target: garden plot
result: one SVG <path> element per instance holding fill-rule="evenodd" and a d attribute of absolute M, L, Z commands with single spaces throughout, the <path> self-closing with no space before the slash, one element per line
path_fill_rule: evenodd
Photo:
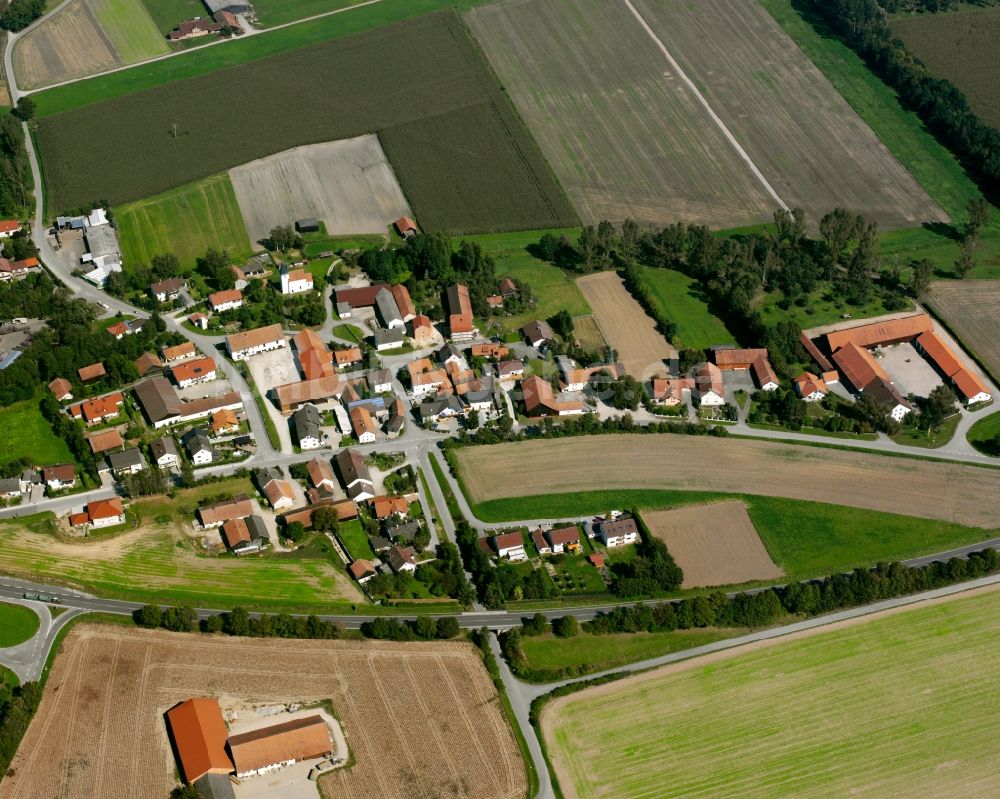
<path fill-rule="evenodd" d="M 644 512 L 642 517 L 653 536 L 662 540 L 684 573 L 683 588 L 732 585 L 781 577 L 783 573 L 773 562 L 762 542 L 748 514 L 744 503 L 737 501 L 725 501 L 704 505 L 695 505 L 672 510 Z"/>
<path fill-rule="evenodd" d="M 384 234 L 393 221 L 412 212 L 376 135 L 372 134 L 344 140 L 300 147 L 234 168 L 229 172 L 250 238 L 255 242 L 265 239 L 274 226 L 292 224 L 296 219 L 313 218 L 323 221 L 328 235 Z"/>

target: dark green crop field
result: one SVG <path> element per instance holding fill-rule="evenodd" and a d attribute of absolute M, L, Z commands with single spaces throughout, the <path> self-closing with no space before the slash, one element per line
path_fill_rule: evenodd
<path fill-rule="evenodd" d="M 36 133 L 49 193 L 48 208 L 53 215 L 102 197 L 115 205 L 149 197 L 243 163 L 301 145 L 379 132 L 403 189 L 423 228 L 454 233 L 512 230 L 573 225 L 578 221 L 558 183 L 455 13 L 447 11 L 98 103 L 41 119 Z"/>

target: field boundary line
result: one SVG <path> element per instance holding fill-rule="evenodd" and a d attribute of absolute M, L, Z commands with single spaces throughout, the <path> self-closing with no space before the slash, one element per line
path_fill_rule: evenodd
<path fill-rule="evenodd" d="M 789 207 L 780 196 L 722 120 L 713 109 L 705 97 L 673 57 L 662 41 L 656 34 L 630 0 L 623 0 L 624 4 L 629 10 L 675 71 L 692 93 L 740 157 L 746 164 L 771 197 L 776 201 L 783 210 L 790 211 Z"/>

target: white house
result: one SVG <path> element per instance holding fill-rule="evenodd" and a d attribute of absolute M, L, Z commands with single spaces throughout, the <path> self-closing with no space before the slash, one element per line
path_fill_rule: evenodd
<path fill-rule="evenodd" d="M 185 444 L 192 462 L 195 466 L 210 464 L 214 459 L 214 452 L 207 436 L 199 430 L 194 430 L 185 437 Z"/>
<path fill-rule="evenodd" d="M 371 391 L 376 394 L 392 393 L 393 389 L 393 376 L 391 370 L 385 369 L 373 369 L 368 374 L 368 381 Z"/>
<path fill-rule="evenodd" d="M 213 381 L 217 378 L 216 363 L 212 357 L 203 357 L 192 360 L 185 361 L 171 368 L 171 373 L 179 388 L 185 388 L 202 383 Z"/>
<path fill-rule="evenodd" d="M 50 490 L 54 491 L 75 486 L 76 484 L 75 466 L 71 465 L 58 465 L 45 467 L 43 470 L 43 479 Z"/>
<path fill-rule="evenodd" d="M 527 555 L 524 547 L 523 536 L 521 532 L 515 532 L 494 536 L 493 543 L 499 557 L 511 561 L 519 561 L 527 559 Z"/>
<path fill-rule="evenodd" d="M 213 313 L 220 313 L 237 309 L 243 305 L 243 297 L 241 292 L 235 289 L 218 291 L 208 296 L 208 301 L 209 307 Z"/>
<path fill-rule="evenodd" d="M 280 273 L 281 285 L 281 294 L 290 295 L 313 290 L 313 276 L 309 273 L 301 269 L 289 271 L 286 265 L 282 265 Z"/>
<path fill-rule="evenodd" d="M 702 406 L 720 406 L 725 404 L 724 387 L 721 370 L 714 364 L 706 363 L 695 372 L 695 392 Z"/>
<path fill-rule="evenodd" d="M 308 403 L 301 406 L 292 416 L 294 428 L 299 445 L 302 450 L 311 450 L 321 448 L 324 443 L 320 413 L 314 405 Z"/>
<path fill-rule="evenodd" d="M 635 520 L 630 518 L 613 521 L 603 521 L 598 524 L 598 537 L 607 548 L 614 548 L 623 546 L 637 542 L 639 537 L 638 529 Z"/>
<path fill-rule="evenodd" d="M 398 328 L 381 328 L 375 331 L 374 338 L 376 349 L 379 352 L 387 350 L 396 349 L 402 347 L 404 342 L 404 334 L 402 329 Z"/>
<path fill-rule="evenodd" d="M 227 336 L 226 341 L 227 348 L 233 360 L 244 360 L 255 355 L 281 348 L 286 346 L 286 340 L 280 324 L 275 324 Z"/>
<path fill-rule="evenodd" d="M 106 458 L 111 469 L 116 475 L 131 474 L 135 474 L 144 469 L 146 465 L 144 458 L 137 448 L 133 448 L 125 451 L 112 453 Z"/>
<path fill-rule="evenodd" d="M 152 442 L 150 446 L 153 459 L 157 466 L 164 468 L 174 468 L 179 467 L 180 463 L 179 454 L 174 441 L 172 437 L 166 436 Z"/>

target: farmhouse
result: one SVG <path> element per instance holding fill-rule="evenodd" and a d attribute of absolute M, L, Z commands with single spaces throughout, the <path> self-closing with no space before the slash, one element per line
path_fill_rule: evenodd
<path fill-rule="evenodd" d="M 230 774 L 233 769 L 232 762 L 226 752 L 226 742 L 228 733 L 218 701 L 214 698 L 193 698 L 185 701 L 167 711 L 166 719 L 178 758 L 181 772 L 185 781 L 191 784 L 206 774 Z"/>
<path fill-rule="evenodd" d="M 554 340 L 555 336 L 553 331 L 547 322 L 536 320 L 524 326 L 521 331 L 528 345 L 537 349 L 545 345 Z"/>
<path fill-rule="evenodd" d="M 253 514 L 254 504 L 246 495 L 239 495 L 230 499 L 199 508 L 197 514 L 203 527 L 208 528 L 218 527 L 230 519 L 245 518 Z"/>
<path fill-rule="evenodd" d="M 520 383 L 527 416 L 533 418 L 549 416 L 558 416 L 579 415 L 585 412 L 584 404 L 578 401 L 562 400 L 556 398 L 552 387 L 548 382 L 537 376 L 531 376 Z"/>
<path fill-rule="evenodd" d="M 416 550 L 412 547 L 402 547 L 394 544 L 388 551 L 386 557 L 386 561 L 394 573 L 398 574 L 404 572 L 413 573 L 417 570 L 416 557 Z"/>
<path fill-rule="evenodd" d="M 415 318 L 416 313 L 414 304 L 406 286 L 402 284 L 395 284 L 390 286 L 390 290 L 396 303 L 396 305 L 404 322 L 409 322 Z"/>
<path fill-rule="evenodd" d="M 377 573 L 369 560 L 361 559 L 353 561 L 348 568 L 351 575 L 359 584 L 363 585 L 376 575 Z"/>
<path fill-rule="evenodd" d="M 262 519 L 257 516 L 250 516 L 245 518 L 229 520 L 223 524 L 221 536 L 228 549 L 238 555 L 258 552 L 267 547 L 268 535 L 266 527 Z"/>
<path fill-rule="evenodd" d="M 210 428 L 215 436 L 219 436 L 238 431 L 240 422 L 237 416 L 232 410 L 226 409 L 221 409 L 212 414 L 210 420 Z"/>
<path fill-rule="evenodd" d="M 151 372 L 158 369 L 162 369 L 163 365 L 163 361 L 155 353 L 149 352 L 145 352 L 133 362 L 141 378 L 144 377 Z"/>
<path fill-rule="evenodd" d="M 132 448 L 124 451 L 111 453 L 106 459 L 107 465 L 113 473 L 119 476 L 127 474 L 135 474 L 144 470 L 146 466 L 146 462 L 140 451 L 136 448 Z"/>
<path fill-rule="evenodd" d="M 887 409 L 887 414 L 897 422 L 901 422 L 906 415 L 910 413 L 913 409 L 909 402 L 901 395 L 891 382 L 877 376 L 865 388 L 865 393 L 873 397 L 880 406 Z"/>
<path fill-rule="evenodd" d="M 497 376 L 502 381 L 510 381 L 523 378 L 525 373 L 525 368 L 522 360 L 510 360 L 501 362 L 497 366 Z"/>
<path fill-rule="evenodd" d="M 471 356 L 474 358 L 485 358 L 499 361 L 507 357 L 510 352 L 509 348 L 501 344 L 497 344 L 492 343 L 474 344 L 471 349 Z"/>
<path fill-rule="evenodd" d="M 0 282 L 26 278 L 32 269 L 40 269 L 40 264 L 36 257 L 30 257 L 22 260 L 10 261 L 6 258 L 0 257 Z"/>
<path fill-rule="evenodd" d="M 821 378 L 810 372 L 806 371 L 797 377 L 794 382 L 797 392 L 804 401 L 809 402 L 816 402 L 822 400 L 828 393 L 828 388 L 825 381 Z"/>
<path fill-rule="evenodd" d="M 385 282 L 377 282 L 369 286 L 355 288 L 348 286 L 335 287 L 336 303 L 345 303 L 351 308 L 371 307 L 375 305 L 377 293 L 388 286 Z"/>
<path fill-rule="evenodd" d="M 16 233 L 21 230 L 22 226 L 18 220 L 2 220 L 0 223 L 0 239 L 8 238 L 12 236 Z"/>
<path fill-rule="evenodd" d="M 695 371 L 694 377 L 695 385 L 695 393 L 701 405 L 708 406 L 720 406 L 725 404 L 724 385 L 721 371 L 715 364 L 705 363 Z"/>
<path fill-rule="evenodd" d="M 351 449 L 344 449 L 336 456 L 335 461 L 346 491 L 352 500 L 359 502 L 371 499 L 375 496 L 373 491 L 374 487 L 370 472 L 361 454 Z"/>
<path fill-rule="evenodd" d="M 426 425 L 435 424 L 444 419 L 457 417 L 464 414 L 464 408 L 459 400 L 452 393 L 446 396 L 424 402 L 417 407 L 417 413 L 422 423 Z"/>
<path fill-rule="evenodd" d="M 405 329 L 405 323 L 402 315 L 399 309 L 393 292 L 386 288 L 382 288 L 376 295 L 376 305 L 378 316 L 384 327 L 391 329 L 396 328 Z"/>
<path fill-rule="evenodd" d="M 92 528 L 103 528 L 123 524 L 126 519 L 120 498 L 115 497 L 107 500 L 96 500 L 87 504 L 83 513 L 71 514 L 69 518 L 69 524 L 74 527 L 86 525 Z"/>
<path fill-rule="evenodd" d="M 192 314 L 188 318 L 188 322 L 193 326 L 203 330 L 208 330 L 208 317 L 203 313 L 197 312 Z"/>
<path fill-rule="evenodd" d="M 876 361 L 870 351 L 853 342 L 849 341 L 832 355 L 841 373 L 858 393 L 864 392 L 868 386 L 876 380 L 881 380 L 886 383 L 891 382 L 889 376 Z"/>
<path fill-rule="evenodd" d="M 168 35 L 168 39 L 172 41 L 179 41 L 218 33 L 225 27 L 222 23 L 211 20 L 200 18 L 183 21 L 178 24 Z"/>
<path fill-rule="evenodd" d="M 82 419 L 88 425 L 95 425 L 120 416 L 120 408 L 124 402 L 124 396 L 120 391 L 114 393 L 82 402 L 68 407 L 66 412 L 74 419 Z"/>
<path fill-rule="evenodd" d="M 542 530 L 538 528 L 531 533 L 531 538 L 537 552 L 541 555 L 545 555 L 552 554 L 552 550 L 550 545 L 546 539 Z"/>
<path fill-rule="evenodd" d="M 162 350 L 163 359 L 166 364 L 170 364 L 190 357 L 194 357 L 197 353 L 195 346 L 192 342 L 187 341 L 179 345 L 164 347 Z"/>
<path fill-rule="evenodd" d="M 227 350 L 234 361 L 244 360 L 258 354 L 287 346 L 280 323 L 268 326 L 227 336 L 226 341 Z"/>
<path fill-rule="evenodd" d="M 991 400 L 991 394 L 983 382 L 969 370 L 964 367 L 943 341 L 933 332 L 925 332 L 915 339 L 914 345 L 935 367 L 940 374 L 955 388 L 967 405 Z"/>
<path fill-rule="evenodd" d="M 545 533 L 545 538 L 550 546 L 552 554 L 560 554 L 567 550 L 576 553 L 580 548 L 580 535 L 579 530 L 576 526 L 568 527 L 550 530 Z"/>
<path fill-rule="evenodd" d="M 293 424 L 299 445 L 302 450 L 311 450 L 323 446 L 325 439 L 322 429 L 320 414 L 317 408 L 311 404 L 303 404 L 292 416 Z"/>
<path fill-rule="evenodd" d="M 523 535 L 521 532 L 513 532 L 494 536 L 492 540 L 493 546 L 499 557 L 511 561 L 519 561 L 528 559 L 524 546 Z"/>
<path fill-rule="evenodd" d="M 416 346 L 432 343 L 435 338 L 435 332 L 429 318 L 423 315 L 416 315 L 411 322 L 411 332 L 410 336 Z"/>
<path fill-rule="evenodd" d="M 286 265 L 282 265 L 280 271 L 281 294 L 290 295 L 301 293 L 312 290 L 314 284 L 312 274 L 301 269 L 298 269 L 290 271 Z"/>
<path fill-rule="evenodd" d="M 134 387 L 133 391 L 148 421 L 156 429 L 171 425 L 205 418 L 220 410 L 242 410 L 243 404 L 239 394 L 235 392 L 189 401 L 183 401 L 177 394 L 175 389 L 164 377 L 153 377 L 141 382 Z"/>
<path fill-rule="evenodd" d="M 120 448 L 124 446 L 124 442 L 120 434 L 117 430 L 110 430 L 91 436 L 88 441 L 92 451 L 95 455 L 114 449 Z"/>
<path fill-rule="evenodd" d="M 189 457 L 194 465 L 205 465 L 212 462 L 216 458 L 216 454 L 213 449 L 210 441 L 206 434 L 201 429 L 193 429 L 182 436 L 182 440 L 188 452 Z"/>
<path fill-rule="evenodd" d="M 382 328 L 375 331 L 374 340 L 376 351 L 382 351 L 396 349 L 402 346 L 404 342 L 404 337 L 403 332 L 399 327 L 386 329 Z"/>
<path fill-rule="evenodd" d="M 616 520 L 604 520 L 598 523 L 597 536 L 607 548 L 615 548 L 634 543 L 640 538 L 635 520 L 630 518 Z"/>
<path fill-rule="evenodd" d="M 173 438 L 169 436 L 165 436 L 150 443 L 150 449 L 153 460 L 156 465 L 161 468 L 174 468 L 180 466 L 180 457 L 175 443 Z"/>
<path fill-rule="evenodd" d="M 654 378 L 651 383 L 651 398 L 656 404 L 667 407 L 675 407 L 685 400 L 685 391 L 690 397 L 690 393 L 695 387 L 695 379 L 690 377 L 681 377 L 668 379 Z"/>
<path fill-rule="evenodd" d="M 210 294 L 207 300 L 208 306 L 213 313 L 220 313 L 237 309 L 243 305 L 243 296 L 240 290 L 234 289 L 229 290 L 223 290 Z"/>
<path fill-rule="evenodd" d="M 410 218 L 406 216 L 402 216 L 393 223 L 396 230 L 402 238 L 410 238 L 418 233 L 418 232 L 415 222 Z"/>
<path fill-rule="evenodd" d="M 190 386 L 211 381 L 216 379 L 216 365 L 214 359 L 210 357 L 204 357 L 184 362 L 172 367 L 171 375 L 179 388 L 186 388 Z"/>
<path fill-rule="evenodd" d="M 183 290 L 188 286 L 184 279 L 175 277 L 153 283 L 149 287 L 149 293 L 159 302 L 167 302 L 178 298 Z"/>
<path fill-rule="evenodd" d="M 272 478 L 263 485 L 262 490 L 269 503 L 274 510 L 279 510 L 292 507 L 295 502 L 295 496 L 291 487 L 288 482 L 282 479 Z"/>
<path fill-rule="evenodd" d="M 310 482 L 313 487 L 331 492 L 335 490 L 336 486 L 336 480 L 331 466 L 328 460 L 319 458 L 315 458 L 308 462 L 307 466 Z"/>
<path fill-rule="evenodd" d="M 70 464 L 48 466 L 43 468 L 43 479 L 49 489 L 54 491 L 72 487 L 76 485 L 75 465 Z"/>
<path fill-rule="evenodd" d="M 468 340 L 476 337 L 479 333 L 478 329 L 474 327 L 473 312 L 468 288 L 461 284 L 454 284 L 447 289 L 447 297 L 449 312 L 449 327 L 450 335 L 453 340 Z"/>
<path fill-rule="evenodd" d="M 718 348 L 713 351 L 716 366 L 721 370 L 751 370 L 758 385 L 763 391 L 772 391 L 778 388 L 778 382 L 777 377 L 769 360 L 767 348 L 745 349 Z"/>
<path fill-rule="evenodd" d="M 866 349 L 880 345 L 888 345 L 913 340 L 922 334 L 933 330 L 933 322 L 925 313 L 907 317 L 876 322 L 827 333 L 826 338 L 829 351 L 834 354 L 841 348 L 852 343 L 857 347 Z"/>
<path fill-rule="evenodd" d="M 57 401 L 64 401 L 73 399 L 72 390 L 72 385 L 68 380 L 61 378 L 56 378 L 49 383 L 48 387 Z"/>
<path fill-rule="evenodd" d="M 359 406 L 351 409 L 349 413 L 353 433 L 360 444 L 374 443 L 376 440 L 376 433 L 378 428 L 368 410 L 364 407 Z"/>
<path fill-rule="evenodd" d="M 371 369 L 367 375 L 367 380 L 370 390 L 376 394 L 392 393 L 393 387 L 393 377 L 392 372 L 388 369 Z"/>
<path fill-rule="evenodd" d="M 359 362 L 363 360 L 363 356 L 360 348 L 356 346 L 340 349 L 333 350 L 334 359 L 338 367 L 347 366 Z"/>
<path fill-rule="evenodd" d="M 293 341 L 303 375 L 305 379 L 310 380 L 332 375 L 336 372 L 333 363 L 333 354 L 319 336 L 313 331 L 306 329 L 295 335 Z"/>
<path fill-rule="evenodd" d="M 106 376 L 106 371 L 103 362 L 99 362 L 78 369 L 78 377 L 82 382 L 87 383 L 95 381 Z"/>
<path fill-rule="evenodd" d="M 604 373 L 615 379 L 621 378 L 625 373 L 624 367 L 621 363 L 596 365 L 591 367 L 581 368 L 572 360 L 561 356 L 558 360 L 561 376 L 561 385 L 563 390 L 572 392 L 581 391 L 586 387 L 593 376 Z"/>
<path fill-rule="evenodd" d="M 335 373 L 331 375 L 310 380 L 304 380 L 278 386 L 274 391 L 274 395 L 283 413 L 289 413 L 299 406 L 308 403 L 324 402 L 338 395 L 342 390 L 339 377 Z"/>
<path fill-rule="evenodd" d="M 383 520 L 395 515 L 400 516 L 406 516 L 409 511 L 409 502 L 403 497 L 391 497 L 384 495 L 372 498 L 371 504 L 376 519 Z"/>

